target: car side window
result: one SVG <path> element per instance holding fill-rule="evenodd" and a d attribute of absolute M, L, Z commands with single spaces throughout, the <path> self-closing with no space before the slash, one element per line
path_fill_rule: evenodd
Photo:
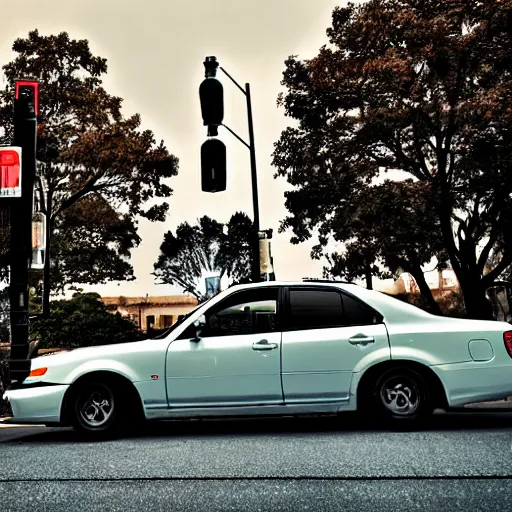
<path fill-rule="evenodd" d="M 379 318 L 375 311 L 370 307 L 361 301 L 343 293 L 342 297 L 344 310 L 344 324 L 348 326 L 365 325 L 371 325 L 379 322 Z"/>
<path fill-rule="evenodd" d="M 322 328 L 337 327 L 343 325 L 343 307 L 340 293 L 336 290 L 290 289 L 290 327 L 294 329 L 301 329 Z"/>
<path fill-rule="evenodd" d="M 372 308 L 361 301 L 351 296 L 334 289 L 292 289 L 290 291 L 290 305 L 289 328 L 294 330 L 301 329 L 329 328 L 362 325 L 371 325 L 379 322 L 379 316 Z"/>
<path fill-rule="evenodd" d="M 278 298 L 278 288 L 270 287 L 266 288 L 254 289 L 235 293 L 206 312 L 206 326 L 201 337 L 226 336 L 273 332 L 277 330 Z"/>

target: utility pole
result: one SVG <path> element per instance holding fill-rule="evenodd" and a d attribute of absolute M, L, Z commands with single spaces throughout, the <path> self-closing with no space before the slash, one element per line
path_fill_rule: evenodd
<path fill-rule="evenodd" d="M 32 225 L 33 191 L 36 168 L 36 146 L 38 102 L 38 83 L 33 81 L 16 81 L 14 108 L 14 131 L 13 144 L 22 148 L 21 197 L 11 201 L 11 210 L 10 214 L 11 222 L 10 245 L 10 285 L 11 351 L 9 363 L 11 382 L 22 381 L 30 374 L 29 345 L 29 324 L 28 305 L 29 299 L 28 276 L 32 253 Z"/>

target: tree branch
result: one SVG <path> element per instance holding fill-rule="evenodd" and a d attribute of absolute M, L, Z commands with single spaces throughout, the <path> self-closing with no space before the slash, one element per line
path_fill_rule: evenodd
<path fill-rule="evenodd" d="M 484 286 L 488 286 L 492 284 L 496 279 L 506 268 L 512 264 L 512 257 L 508 256 L 507 258 L 503 257 L 499 264 L 482 278 L 482 283 Z"/>
<path fill-rule="evenodd" d="M 426 179 L 429 180 L 430 176 L 429 174 L 425 175 L 420 165 L 419 165 L 411 159 L 404 153 L 400 140 L 395 139 L 391 141 L 393 144 L 390 148 L 388 145 L 388 149 L 395 154 L 397 161 L 401 161 L 406 169 L 417 178 L 422 181 Z"/>
<path fill-rule="evenodd" d="M 97 181 L 103 176 L 99 175 L 93 175 L 88 181 L 83 188 L 79 190 L 73 194 L 63 201 L 58 209 L 55 214 L 56 217 L 65 210 L 74 204 L 80 199 L 90 192 L 94 191 L 94 186 Z"/>
<path fill-rule="evenodd" d="M 417 159 L 426 179 L 431 180 L 432 176 L 428 169 L 426 165 L 425 157 L 421 149 L 421 144 L 417 132 L 416 127 L 413 127 L 413 141 Z M 435 148 L 435 147 L 430 140 L 428 142 Z"/>
<path fill-rule="evenodd" d="M 499 231 L 496 225 L 494 225 L 489 235 L 489 239 L 482 251 L 478 259 L 477 263 L 477 267 L 480 273 L 483 273 L 484 268 L 489 256 L 491 250 L 494 245 L 498 239 Z"/>

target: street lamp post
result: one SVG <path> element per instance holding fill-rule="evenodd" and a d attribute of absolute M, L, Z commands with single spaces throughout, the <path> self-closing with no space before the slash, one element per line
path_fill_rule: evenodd
<path fill-rule="evenodd" d="M 206 58 L 204 63 L 205 69 L 205 82 L 212 83 L 208 80 L 215 77 L 217 66 L 225 74 L 246 97 L 248 123 L 249 143 L 239 136 L 230 128 L 226 125 L 222 123 L 223 112 L 222 95 L 222 90 L 221 86 L 211 87 L 209 92 L 206 87 L 205 100 L 201 96 L 201 101 L 203 109 L 203 118 L 208 126 L 208 136 L 216 135 L 217 131 L 216 127 L 220 125 L 223 126 L 234 136 L 248 148 L 250 152 L 250 158 L 254 220 L 253 221 L 253 234 L 251 238 L 253 255 L 252 262 L 252 269 L 251 273 L 253 282 L 258 282 L 262 279 L 260 277 L 259 234 L 259 210 L 257 176 L 252 110 L 250 84 L 246 83 L 244 89 L 223 67 L 219 67 L 216 57 L 211 56 Z M 208 118 L 212 118 L 214 121 L 210 123 Z M 200 95 L 203 93 L 200 88 Z"/>

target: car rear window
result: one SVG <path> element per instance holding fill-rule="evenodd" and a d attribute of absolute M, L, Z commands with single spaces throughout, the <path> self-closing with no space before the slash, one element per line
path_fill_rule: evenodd
<path fill-rule="evenodd" d="M 349 295 L 343 294 L 337 290 L 315 289 L 292 289 L 290 291 L 290 309 L 289 328 L 296 329 L 328 328 L 358 325 L 370 325 L 379 322 L 379 316 L 372 308 L 361 301 Z"/>
<path fill-rule="evenodd" d="M 343 310 L 341 294 L 334 290 L 298 290 L 290 289 L 290 325 L 294 328 L 298 329 L 338 327 L 343 324 Z"/>

